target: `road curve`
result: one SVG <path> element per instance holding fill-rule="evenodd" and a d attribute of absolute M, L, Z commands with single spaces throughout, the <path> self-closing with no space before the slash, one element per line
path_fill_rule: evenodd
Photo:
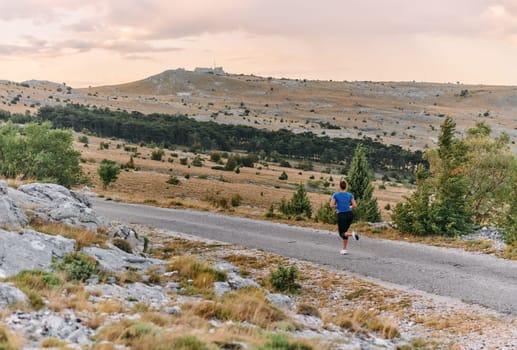
<path fill-rule="evenodd" d="M 208 212 L 199 212 L 188 210 L 168 209 L 139 205 L 120 203 L 93 198 L 93 209 L 99 214 L 109 219 L 129 223 L 142 224 L 201 237 L 263 250 L 289 257 L 301 259 L 345 271 L 418 290 L 485 306 L 500 312 L 517 315 L 517 262 L 499 259 L 492 256 L 398 241 L 392 241 L 363 237 L 358 241 L 349 241 L 349 254 L 345 256 L 339 255 L 340 241 L 334 232 L 297 227 L 265 221 L 232 217 Z"/>

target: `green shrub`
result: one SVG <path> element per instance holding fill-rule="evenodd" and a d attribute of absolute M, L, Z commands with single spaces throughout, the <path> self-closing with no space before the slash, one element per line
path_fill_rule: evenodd
<path fill-rule="evenodd" d="M 89 140 L 87 136 L 86 135 L 82 135 L 78 137 L 78 141 L 86 145 L 89 143 Z"/>
<path fill-rule="evenodd" d="M 281 180 L 287 180 L 288 178 L 288 176 L 286 172 L 284 170 L 281 175 L 280 175 L 278 179 Z"/>
<path fill-rule="evenodd" d="M 203 165 L 203 159 L 201 157 L 197 156 L 192 160 L 191 165 L 197 167 L 202 167 Z"/>
<path fill-rule="evenodd" d="M 67 275 L 67 279 L 73 281 L 84 281 L 89 278 L 93 275 L 99 273 L 99 263 L 93 258 L 86 255 L 82 253 L 69 253 L 64 256 L 62 260 L 54 260 L 53 265 L 54 269 L 58 271 L 64 271 Z"/>
<path fill-rule="evenodd" d="M 282 265 L 278 265 L 277 270 L 270 272 L 269 281 L 275 290 L 281 292 L 294 293 L 298 292 L 301 287 L 296 281 L 298 277 L 298 269 L 294 265 L 288 268 L 283 267 Z"/>
<path fill-rule="evenodd" d="M 114 238 L 112 242 L 114 246 L 115 246 L 123 251 L 124 251 L 131 254 L 133 253 L 131 245 L 128 241 L 120 238 Z"/>
<path fill-rule="evenodd" d="M 210 155 L 210 160 L 213 162 L 218 163 L 221 159 L 221 154 L 218 152 L 212 152 Z"/>
<path fill-rule="evenodd" d="M 171 175 L 169 179 L 167 181 L 168 184 L 175 185 L 175 186 L 180 185 L 181 181 L 176 177 L 178 176 L 172 175 Z"/>
<path fill-rule="evenodd" d="M 107 159 L 103 159 L 97 172 L 103 184 L 104 189 L 105 188 L 111 183 L 116 181 L 120 173 L 120 167 L 113 161 Z"/>
<path fill-rule="evenodd" d="M 240 205 L 242 200 L 242 196 L 238 194 L 233 194 L 231 198 L 231 205 L 234 207 L 236 207 Z"/>
<path fill-rule="evenodd" d="M 160 148 L 160 149 L 153 150 L 151 154 L 151 160 L 160 161 L 161 161 L 163 157 L 165 154 L 164 150 Z"/>
<path fill-rule="evenodd" d="M 300 217 L 300 219 L 303 214 L 306 218 L 310 218 L 312 215 L 312 206 L 303 185 L 299 184 L 296 191 L 289 202 L 284 199 L 282 199 L 279 209 L 283 214 L 289 217 L 295 216 L 296 217 Z"/>
<path fill-rule="evenodd" d="M 316 222 L 320 222 L 330 224 L 336 224 L 337 222 L 335 209 L 331 208 L 329 202 L 324 203 L 326 204 L 321 204 L 320 207 L 317 212 L 315 218 Z"/>
<path fill-rule="evenodd" d="M 261 350 L 313 350 L 312 346 L 301 342 L 290 342 L 285 335 L 279 334 L 273 334 L 269 336 L 270 341 L 263 346 L 258 349 Z"/>

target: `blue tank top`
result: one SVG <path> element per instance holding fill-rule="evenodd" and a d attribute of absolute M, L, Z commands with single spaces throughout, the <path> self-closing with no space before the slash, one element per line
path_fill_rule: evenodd
<path fill-rule="evenodd" d="M 353 210 L 350 207 L 352 199 L 354 198 L 352 194 L 348 192 L 335 192 L 332 196 L 332 197 L 335 201 L 337 206 L 336 210 L 338 213 L 345 212 L 349 212 Z"/>

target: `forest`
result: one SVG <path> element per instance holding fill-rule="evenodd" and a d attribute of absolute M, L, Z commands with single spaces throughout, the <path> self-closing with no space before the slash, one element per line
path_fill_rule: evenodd
<path fill-rule="evenodd" d="M 50 121 L 55 128 L 71 128 L 76 131 L 85 131 L 101 137 L 114 137 L 137 143 L 143 142 L 148 144 L 153 143 L 165 148 L 172 148 L 176 146 L 185 146 L 195 150 L 241 151 L 258 154 L 263 152 L 267 155 L 276 154 L 286 158 L 349 165 L 358 144 L 362 144 L 367 155 L 370 165 L 374 171 L 396 171 L 413 172 L 419 164 L 427 165 L 420 151 L 413 152 L 394 145 L 386 145 L 369 139 L 331 138 L 327 136 L 319 136 L 310 132 L 298 134 L 287 130 L 269 131 L 246 126 L 221 124 L 214 122 L 200 122 L 183 115 L 151 114 L 145 115 L 138 112 L 115 111 L 104 108 L 89 108 L 83 105 L 70 104 L 65 106 L 47 106 L 40 108 L 34 119 L 39 122 Z M 0 117 L 5 119 L 7 115 L 3 113 Z"/>

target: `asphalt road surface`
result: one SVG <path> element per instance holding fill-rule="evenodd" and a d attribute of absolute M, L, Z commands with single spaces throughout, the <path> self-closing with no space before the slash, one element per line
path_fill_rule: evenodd
<path fill-rule="evenodd" d="M 206 212 L 159 208 L 147 206 L 110 202 L 95 198 L 92 202 L 94 211 L 108 219 L 129 223 L 142 224 L 214 240 L 255 248 L 289 257 L 296 258 L 412 289 L 481 305 L 491 308 L 500 312 L 517 315 L 517 262 L 498 259 L 492 256 L 418 244 L 361 237 L 359 241 L 350 240 L 348 247 L 349 254 L 345 256 L 340 255 L 341 244 L 336 232 L 325 231 L 291 226 L 264 221 L 232 217 Z"/>

